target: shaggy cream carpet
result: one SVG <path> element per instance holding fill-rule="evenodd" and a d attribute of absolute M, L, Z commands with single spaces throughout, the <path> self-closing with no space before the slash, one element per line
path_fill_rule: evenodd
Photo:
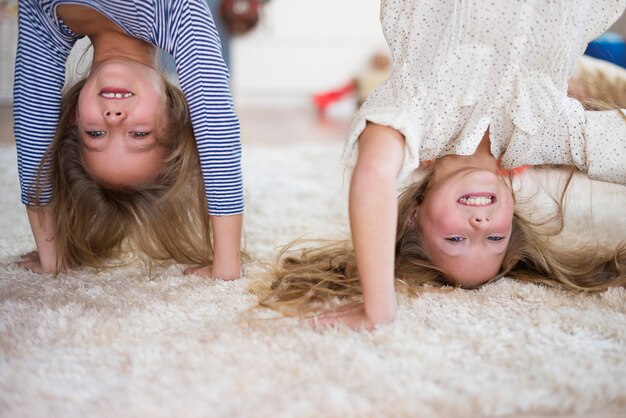
<path fill-rule="evenodd" d="M 4 417 L 545 417 L 626 417 L 626 291 L 619 287 L 597 294 L 580 294 L 503 280 L 479 290 L 432 293 L 412 299 L 401 297 L 397 322 L 370 333 L 343 329 L 311 330 L 303 320 L 279 318 L 269 310 L 252 310 L 258 298 L 248 290 L 257 280 L 268 280 L 266 273 L 280 246 L 298 237 L 346 237 L 346 176 L 339 162 L 340 144 L 319 143 L 274 147 L 249 146 L 245 148 L 247 214 L 245 221 L 247 250 L 252 257 L 241 280 L 227 283 L 182 275 L 182 266 L 168 267 L 151 280 L 140 265 L 97 273 L 86 268 L 56 278 L 24 272 L 13 264 L 19 255 L 34 249 L 24 210 L 19 202 L 14 147 L 0 147 L 0 415 Z M 584 236 L 614 241 L 626 236 L 624 188 L 580 181 L 577 187 L 572 211 L 573 225 Z M 596 221 L 593 229 L 589 220 L 592 212 Z M 594 203 L 593 213 L 583 202 Z"/>

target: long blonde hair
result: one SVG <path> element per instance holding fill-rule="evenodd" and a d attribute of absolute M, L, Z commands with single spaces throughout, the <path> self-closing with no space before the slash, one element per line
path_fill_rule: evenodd
<path fill-rule="evenodd" d="M 505 276 L 524 281 L 538 283 L 570 289 L 595 291 L 626 284 L 626 245 L 622 243 L 613 251 L 605 251 L 596 247 L 582 247 L 578 249 L 565 249 L 552 243 L 550 237 L 560 232 L 563 225 L 562 209 L 564 191 L 558 202 L 559 209 L 552 219 L 534 222 L 525 219 L 517 208 L 514 214 L 510 241 L 499 273 L 487 282 L 493 282 Z M 271 274 L 275 278 L 269 291 L 262 298 L 259 304 L 286 313 L 298 314 L 312 312 L 319 305 L 336 298 L 359 298 L 362 293 L 355 256 L 350 241 L 331 242 L 325 241 L 322 246 L 299 248 L 301 242 L 292 243 L 283 249 Z M 427 286 L 457 286 L 439 267 L 431 262 L 425 251 L 421 234 L 412 219 L 417 205 L 421 204 L 430 186 L 432 174 L 426 176 L 422 181 L 411 185 L 400 195 L 395 251 L 395 268 L 396 286 L 407 294 L 416 295 Z M 565 185 L 565 190 L 569 183 L 569 178 Z M 547 223 L 553 224 L 548 229 Z"/>
<path fill-rule="evenodd" d="M 157 139 L 167 150 L 165 161 L 154 183 L 127 190 L 110 190 L 97 183 L 84 168 L 78 130 L 73 121 L 79 95 L 86 80 L 78 82 L 64 94 L 57 132 L 45 155 L 40 168 L 34 200 L 40 203 L 44 185 L 49 184 L 52 188 L 51 206 L 54 214 L 54 235 L 56 240 L 59 270 L 85 265 L 100 268 L 112 265 L 111 259 L 126 250 L 134 250 L 147 256 L 154 261 L 174 260 L 186 264 L 209 264 L 212 251 L 210 225 L 196 145 L 187 104 L 182 92 L 163 76 L 167 120 L 161 132 L 157 133 Z"/>
<path fill-rule="evenodd" d="M 511 238 L 499 273 L 486 282 L 491 283 L 505 276 L 518 280 L 582 291 L 597 291 L 626 284 L 626 243 L 622 241 L 613 250 L 590 244 L 566 249 L 549 239 L 562 231 L 564 197 L 572 177 L 573 170 L 563 186 L 562 194 L 556 201 L 557 210 L 552 218 L 541 221 L 531 221 L 522 215 L 517 204 L 512 223 Z M 305 313 L 314 310 L 318 304 L 327 302 L 334 298 L 359 298 L 362 293 L 355 257 L 350 241 L 318 241 L 321 245 L 316 247 L 306 246 L 312 243 L 297 241 L 283 248 L 271 273 L 274 279 L 269 290 L 264 292 L 259 304 L 288 313 Z M 430 186 L 436 163 L 422 180 L 407 187 L 400 196 L 395 251 L 395 265 L 396 287 L 414 296 L 428 286 L 457 286 L 437 265 L 431 262 L 424 248 L 421 233 L 412 220 L 416 205 L 421 204 Z M 576 76 L 587 88 L 571 95 L 582 103 L 586 110 L 615 110 L 626 122 L 626 115 L 618 109 L 626 106 L 626 87 L 626 70 L 612 67 L 612 75 L 607 77 L 601 63 L 587 62 L 582 58 Z"/>
<path fill-rule="evenodd" d="M 568 88 L 568 94 L 573 97 L 582 102 L 587 110 L 605 110 L 613 108 L 626 108 L 626 69 L 614 64 L 598 59 L 586 56 L 581 56 L 577 62 L 573 73 L 569 81 Z"/>

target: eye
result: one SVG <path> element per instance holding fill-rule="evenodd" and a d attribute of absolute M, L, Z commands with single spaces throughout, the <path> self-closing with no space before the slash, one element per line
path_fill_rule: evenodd
<path fill-rule="evenodd" d="M 491 241 L 500 241 L 506 238 L 507 237 L 497 236 L 488 236 L 487 239 Z"/>
<path fill-rule="evenodd" d="M 132 131 L 129 133 L 131 137 L 136 138 L 143 138 L 149 135 L 151 132 L 136 131 Z"/>
<path fill-rule="evenodd" d="M 465 239 L 462 237 L 450 237 L 445 239 L 448 241 L 456 243 L 461 242 Z"/>
<path fill-rule="evenodd" d="M 103 137 L 106 133 L 106 131 L 102 131 L 97 130 L 93 131 L 86 131 L 86 133 L 89 137 L 94 138 L 99 138 Z"/>

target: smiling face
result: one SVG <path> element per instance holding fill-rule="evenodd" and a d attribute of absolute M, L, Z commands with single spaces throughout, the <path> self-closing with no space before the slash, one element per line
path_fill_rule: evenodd
<path fill-rule="evenodd" d="M 85 167 L 97 181 L 106 187 L 115 188 L 124 188 L 138 186 L 154 180 L 159 173 L 165 154 L 165 148 L 157 140 L 156 131 L 166 123 L 165 98 L 161 76 L 155 69 L 129 59 L 111 59 L 95 64 L 80 94 L 76 114 L 76 122 L 80 136 Z"/>
<path fill-rule="evenodd" d="M 432 262 L 438 266 L 459 285 L 466 287 L 474 287 L 482 284 L 495 276 L 499 271 L 511 236 L 514 207 L 514 201 L 511 189 L 504 179 L 493 171 L 476 168 L 466 168 L 454 172 L 442 179 L 435 179 L 418 210 L 417 219 L 422 232 L 425 249 Z"/>

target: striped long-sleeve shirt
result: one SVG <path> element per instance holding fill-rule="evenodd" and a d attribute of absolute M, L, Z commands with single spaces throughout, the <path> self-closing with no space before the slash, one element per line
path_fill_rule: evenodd
<path fill-rule="evenodd" d="M 243 192 L 241 166 L 241 150 L 239 121 L 234 111 L 229 85 L 229 74 L 222 58 L 219 37 L 205 0 L 19 0 L 19 27 L 14 90 L 14 125 L 17 148 L 19 173 L 23 204 L 30 204 L 29 198 L 36 181 L 36 175 L 44 154 L 56 131 L 60 109 L 61 95 L 65 77 L 65 64 L 73 45 L 80 37 L 73 33 L 56 15 L 56 6 L 65 3 L 79 4 L 91 7 L 114 22 L 128 34 L 162 49 L 174 57 L 181 87 L 188 102 L 199 155 L 209 213 L 217 216 L 243 213 Z M 48 187 L 42 198 L 44 203 L 48 201 L 52 192 Z"/>

